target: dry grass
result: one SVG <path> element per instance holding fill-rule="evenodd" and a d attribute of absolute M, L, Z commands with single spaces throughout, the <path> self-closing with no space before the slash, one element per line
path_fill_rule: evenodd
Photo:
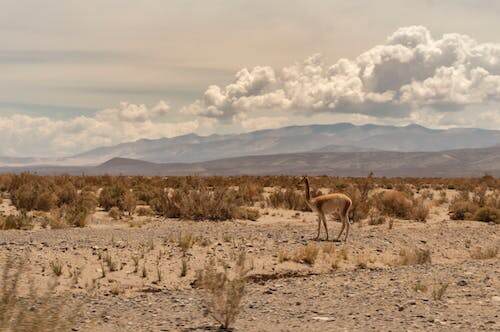
<path fill-rule="evenodd" d="M 302 246 L 291 252 L 285 250 L 281 250 L 278 254 L 278 262 L 292 261 L 309 265 L 313 265 L 315 263 L 321 248 L 315 243 L 310 243 L 305 246 Z M 328 250 L 334 250 L 332 249 L 325 249 Z"/>
<path fill-rule="evenodd" d="M 471 248 L 470 254 L 471 258 L 476 259 L 489 259 L 497 257 L 499 250 L 500 249 L 496 246 L 489 246 L 484 248 L 479 246 L 472 249 Z"/>
<path fill-rule="evenodd" d="M 377 209 L 372 209 L 374 210 L 370 211 L 368 220 L 367 221 L 368 225 L 380 225 L 385 223 L 387 219 L 386 216 L 382 215 Z"/>
<path fill-rule="evenodd" d="M 400 250 L 398 259 L 395 261 L 396 265 L 414 265 L 431 264 L 431 253 L 429 249 L 411 248 L 404 248 Z"/>
<path fill-rule="evenodd" d="M 219 260 L 217 265 L 217 261 L 213 259 L 206 265 L 204 269 L 197 272 L 196 284 L 206 292 L 206 296 L 205 301 L 208 313 L 214 320 L 220 324 L 222 329 L 228 329 L 232 326 L 240 312 L 242 300 L 245 294 L 246 280 L 247 273 L 253 268 L 248 266 L 245 252 L 240 252 L 232 269 L 228 269 L 229 263 Z"/>
<path fill-rule="evenodd" d="M 305 201 L 304 194 L 293 189 L 287 189 L 283 190 L 276 190 L 270 194 L 267 201 L 269 206 L 276 208 L 282 208 L 292 210 L 304 211 L 308 211 L 309 209 Z"/>
<path fill-rule="evenodd" d="M 475 213 L 473 219 L 478 221 L 489 222 L 493 222 L 497 224 L 500 224 L 500 209 L 493 207 L 486 206 L 478 209 Z"/>
<path fill-rule="evenodd" d="M 39 293 L 31 286 L 28 292 L 22 292 L 21 285 L 29 276 L 25 263 L 15 264 L 11 258 L 8 258 L 3 268 L 0 289 L 0 331 L 20 332 L 68 331 L 74 326 L 80 310 L 78 306 L 66 300 L 61 296 L 57 296 L 55 292 L 55 283 L 48 286 L 48 290 L 44 293 Z"/>
<path fill-rule="evenodd" d="M 0 216 L 0 230 L 8 230 L 12 229 L 25 230 L 29 230 L 33 228 L 33 218 L 25 213 L 23 213 L 19 215 L 10 215 L 6 217 Z"/>
<path fill-rule="evenodd" d="M 118 207 L 113 207 L 109 210 L 108 214 L 113 220 L 117 220 L 121 219 L 121 212 Z"/>
<path fill-rule="evenodd" d="M 411 218 L 417 221 L 425 222 L 427 219 L 429 215 L 429 208 L 426 203 L 423 199 L 415 199 L 412 203 Z"/>
<path fill-rule="evenodd" d="M 411 200 L 407 196 L 405 193 L 399 191 L 393 190 L 389 190 L 379 194 L 374 197 L 376 207 L 382 214 L 394 217 L 405 219 L 410 219 L 413 205 Z"/>
<path fill-rule="evenodd" d="M 190 249 L 195 245 L 199 238 L 192 233 L 184 233 L 180 232 L 178 236 L 177 241 L 177 246 L 184 252 L 188 251 Z"/>
<path fill-rule="evenodd" d="M 154 211 L 149 207 L 145 207 L 141 206 L 142 207 L 138 207 L 135 211 L 138 216 L 152 216 L 154 215 Z"/>
<path fill-rule="evenodd" d="M 448 282 L 441 281 L 437 281 L 432 287 L 431 292 L 432 298 L 437 301 L 443 300 L 442 299 L 448 288 L 449 284 Z"/>
<path fill-rule="evenodd" d="M 414 285 L 413 288 L 413 289 L 415 292 L 419 292 L 423 293 L 427 292 L 428 288 L 428 286 L 420 281 L 421 280 L 417 280 Z"/>
<path fill-rule="evenodd" d="M 181 268 L 180 277 L 185 277 L 187 274 L 189 268 L 188 261 L 186 258 L 183 258 L 181 262 Z"/>
<path fill-rule="evenodd" d="M 58 277 L 62 275 L 63 269 L 62 263 L 58 260 L 53 260 L 55 261 L 51 261 L 49 264 L 52 271 L 55 276 Z"/>

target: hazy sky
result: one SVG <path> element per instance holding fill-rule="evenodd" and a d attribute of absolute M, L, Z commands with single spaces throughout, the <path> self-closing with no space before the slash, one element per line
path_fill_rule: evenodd
<path fill-rule="evenodd" d="M 97 1 L 3 0 L 0 17 L 0 155 L 68 155 L 98 146 L 145 138 L 155 138 L 195 132 L 201 134 L 237 132 L 295 124 L 347 121 L 357 123 L 405 124 L 413 122 L 432 127 L 469 126 L 500 129 L 500 1 L 462 0 L 379 1 L 367 0 L 332 1 L 245 1 L 101 0 Z"/>

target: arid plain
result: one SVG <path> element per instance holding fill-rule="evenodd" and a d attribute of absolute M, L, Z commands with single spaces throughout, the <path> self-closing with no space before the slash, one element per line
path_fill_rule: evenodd
<path fill-rule="evenodd" d="M 442 330 L 463 331 L 500 329 L 500 248 L 499 181 L 488 176 L 478 179 L 392 179 L 311 177 L 314 196 L 331 192 L 344 192 L 354 200 L 350 215 L 354 221 L 347 242 L 332 242 L 341 225 L 335 216 L 329 216 L 329 242 L 323 234 L 316 241 L 317 216 L 304 205 L 304 190 L 298 177 L 175 178 L 99 177 L 39 177 L 24 175 L 2 176 L 2 201 L 0 207 L 0 255 L 3 272 L 0 310 L 5 313 L 1 328 L 28 331 L 35 325 L 50 327 L 54 330 L 95 331 L 188 331 L 217 330 L 222 326 L 239 331 L 361 331 L 370 330 L 417 331 Z"/>

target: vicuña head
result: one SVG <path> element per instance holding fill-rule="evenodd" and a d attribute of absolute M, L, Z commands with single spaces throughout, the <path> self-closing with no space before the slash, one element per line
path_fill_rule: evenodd
<path fill-rule="evenodd" d="M 323 223 L 326 234 L 326 238 L 328 241 L 329 236 L 327 227 L 326 214 L 331 213 L 329 214 L 337 213 L 339 214 L 342 222 L 342 227 L 336 239 L 338 242 L 345 228 L 346 230 L 344 241 L 347 241 L 349 231 L 349 227 L 351 223 L 348 216 L 352 203 L 351 199 L 347 195 L 340 193 L 335 193 L 317 196 L 318 197 L 311 198 L 310 193 L 310 185 L 308 177 L 304 176 L 302 179 L 305 185 L 305 197 L 307 205 L 318 215 L 318 232 L 315 240 L 319 239 L 321 230 L 321 223 Z"/>

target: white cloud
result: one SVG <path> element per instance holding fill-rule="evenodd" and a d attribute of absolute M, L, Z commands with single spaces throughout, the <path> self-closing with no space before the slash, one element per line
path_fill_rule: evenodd
<path fill-rule="evenodd" d="M 278 128 L 283 126 L 289 124 L 289 118 L 280 116 L 271 116 L 273 117 L 264 116 L 249 118 L 244 113 L 240 113 L 233 118 L 233 122 L 240 124 L 242 128 L 246 131 L 252 131 L 264 129 Z"/>
<path fill-rule="evenodd" d="M 2 144 L 0 148 L 0 154 L 11 155 L 27 155 L 40 156 L 69 155 L 100 146 L 109 145 L 145 138 L 151 139 L 176 136 L 212 127 L 215 121 L 208 119 L 197 119 L 181 122 L 169 122 L 167 117 L 169 110 L 167 103 L 161 102 L 149 109 L 146 105 L 138 105 L 126 103 L 121 103 L 119 108 L 102 110 L 91 117 L 81 116 L 66 120 L 56 120 L 45 117 L 37 117 L 22 115 L 0 116 L 0 140 Z"/>
<path fill-rule="evenodd" d="M 465 35 L 446 34 L 436 40 L 425 27 L 413 26 L 399 29 L 388 38 L 384 44 L 375 46 L 352 59 L 341 59 L 331 65 L 326 64 L 321 55 L 316 54 L 299 63 L 277 70 L 267 65 L 238 71 L 233 82 L 225 86 L 209 85 L 201 98 L 177 111 L 162 101 L 151 107 L 139 104 L 121 103 L 118 107 L 105 109 L 92 116 L 81 116 L 65 120 L 23 115 L 0 115 L 0 154 L 9 155 L 57 156 L 74 154 L 92 148 L 145 138 L 169 137 L 194 132 L 201 133 L 246 131 L 317 122 L 324 123 L 340 121 L 358 123 L 397 124 L 416 123 L 431 127 L 452 127 L 456 126 L 500 128 L 500 44 L 480 43 Z"/>
<path fill-rule="evenodd" d="M 308 114 L 322 112 L 356 114 L 364 114 L 380 118 L 408 118 L 417 111 L 430 108 L 439 111 L 458 110 L 469 106 L 500 102 L 500 44 L 478 43 L 466 35 L 446 34 L 439 39 L 434 39 L 426 28 L 421 26 L 412 26 L 399 29 L 388 38 L 385 44 L 376 46 L 352 59 L 342 59 L 330 66 L 326 65 L 320 55 L 314 55 L 304 61 L 277 71 L 267 66 L 260 66 L 249 70 L 245 68 L 237 73 L 234 82 L 224 87 L 213 85 L 206 90 L 203 98 L 184 108 L 183 112 L 202 116 L 229 120 L 241 113 L 250 114 L 259 110 L 280 111 Z"/>

